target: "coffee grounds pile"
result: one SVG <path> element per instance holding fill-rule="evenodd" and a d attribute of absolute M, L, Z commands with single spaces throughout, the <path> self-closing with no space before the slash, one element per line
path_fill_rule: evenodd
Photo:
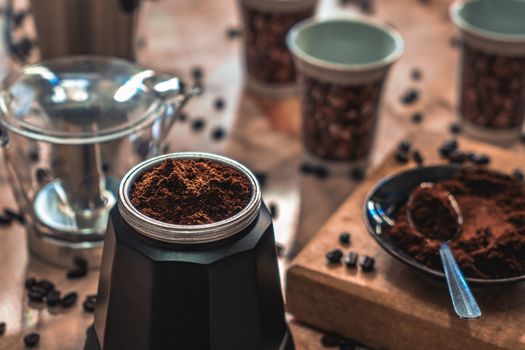
<path fill-rule="evenodd" d="M 458 203 L 464 219 L 461 236 L 451 242 L 450 246 L 465 275 L 469 277 L 485 279 L 494 278 L 507 278 L 525 274 L 525 186 L 520 179 L 485 169 L 465 169 L 454 179 L 437 182 L 435 186 L 448 191 L 453 194 Z M 400 209 L 396 222 L 390 231 L 390 236 L 405 253 L 413 257 L 418 261 L 436 270 L 443 270 L 439 254 L 439 241 L 427 238 L 410 227 L 407 216 L 406 206 Z M 433 208 L 427 208 L 428 212 L 432 213 Z"/>
<path fill-rule="evenodd" d="M 166 223 L 184 225 L 194 225 L 207 224 L 224 220 L 230 218 L 245 208 L 251 197 L 252 189 L 248 179 L 237 170 L 221 163 L 208 160 L 178 159 L 179 160 L 168 159 L 145 173 L 133 184 L 130 193 L 131 203 L 143 214 L 149 217 Z"/>

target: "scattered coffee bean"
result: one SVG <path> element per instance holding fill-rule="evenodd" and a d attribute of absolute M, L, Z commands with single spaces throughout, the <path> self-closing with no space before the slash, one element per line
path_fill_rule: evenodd
<path fill-rule="evenodd" d="M 345 264 L 348 268 L 353 268 L 357 267 L 358 260 L 359 256 L 356 252 L 349 252 L 349 253 L 345 255 L 344 260 L 343 260 Z"/>
<path fill-rule="evenodd" d="M 465 153 L 459 150 L 454 150 L 448 155 L 448 159 L 451 163 L 458 164 L 463 164 L 468 159 L 468 155 Z"/>
<path fill-rule="evenodd" d="M 96 304 L 96 299 L 92 299 L 86 298 L 86 301 L 85 299 L 82 305 L 84 310 L 85 311 L 90 313 L 94 312 Z"/>
<path fill-rule="evenodd" d="M 412 123 L 417 124 L 421 123 L 423 120 L 423 114 L 420 112 L 416 112 L 412 114 L 411 119 Z"/>
<path fill-rule="evenodd" d="M 57 305 L 61 300 L 60 296 L 60 292 L 56 290 L 51 290 L 53 291 L 49 291 L 46 297 L 46 302 L 47 306 L 52 307 Z"/>
<path fill-rule="evenodd" d="M 336 347 L 339 345 L 341 338 L 339 335 L 331 333 L 326 333 L 328 334 L 324 334 L 321 339 L 321 344 L 325 347 Z"/>
<path fill-rule="evenodd" d="M 452 139 L 452 140 L 445 141 L 440 147 L 439 150 L 440 155 L 445 158 L 447 158 L 453 150 L 454 151 L 458 149 L 458 143 L 456 140 Z"/>
<path fill-rule="evenodd" d="M 344 245 L 350 245 L 351 243 L 351 236 L 349 232 L 341 232 L 339 236 L 339 242 Z"/>
<path fill-rule="evenodd" d="M 414 104 L 419 98 L 419 91 L 416 89 L 412 88 L 408 90 L 407 90 L 403 96 L 401 98 L 401 103 L 405 104 L 406 105 Z"/>
<path fill-rule="evenodd" d="M 55 285 L 50 281 L 45 279 L 43 279 L 37 282 L 37 286 L 41 287 L 41 288 L 45 289 L 46 292 L 48 292 L 54 289 L 55 289 Z"/>
<path fill-rule="evenodd" d="M 231 27 L 227 29 L 226 34 L 229 39 L 231 39 L 239 37 L 242 35 L 242 32 L 240 28 L 236 27 Z"/>
<path fill-rule="evenodd" d="M 200 118 L 196 119 L 194 119 L 191 124 L 191 127 L 194 132 L 196 132 L 200 131 L 204 128 L 206 123 L 204 119 Z"/>
<path fill-rule="evenodd" d="M 203 71 L 201 67 L 199 66 L 194 66 L 191 71 L 191 75 L 194 80 L 200 81 L 203 77 Z"/>
<path fill-rule="evenodd" d="M 468 155 L 468 160 L 477 165 L 485 165 L 489 164 L 491 159 L 490 158 L 488 155 L 479 153 L 473 153 Z"/>
<path fill-rule="evenodd" d="M 225 106 L 225 102 L 223 98 L 219 97 L 215 99 L 214 106 L 217 111 L 219 111 L 223 110 Z"/>
<path fill-rule="evenodd" d="M 424 158 L 420 152 L 419 150 L 414 150 L 412 154 L 412 158 L 413 160 L 418 166 L 422 166 L 424 162 Z"/>
<path fill-rule="evenodd" d="M 375 260 L 373 257 L 367 256 L 365 255 L 362 260 L 360 265 L 363 272 L 370 272 L 374 270 L 375 268 Z"/>
<path fill-rule="evenodd" d="M 310 164 L 306 162 L 303 162 L 300 166 L 300 171 L 305 174 L 308 174 L 313 172 L 313 166 Z"/>
<path fill-rule="evenodd" d="M 415 68 L 411 70 L 411 76 L 412 80 L 417 81 L 421 80 L 422 77 L 422 73 L 420 69 L 416 68 Z"/>
<path fill-rule="evenodd" d="M 32 287 L 37 284 L 37 279 L 34 277 L 27 277 L 25 280 L 25 281 L 24 285 L 26 289 L 30 289 Z"/>
<path fill-rule="evenodd" d="M 398 146 L 398 150 L 406 153 L 410 151 L 412 145 L 410 141 L 406 140 L 404 140 L 400 142 Z"/>
<path fill-rule="evenodd" d="M 278 207 L 276 203 L 270 203 L 268 208 L 273 219 L 276 219 L 278 215 Z"/>
<path fill-rule="evenodd" d="M 33 332 L 33 333 L 26 334 L 23 339 L 24 343 L 27 347 L 33 348 L 34 347 L 38 344 L 40 339 L 40 335 L 37 333 Z"/>
<path fill-rule="evenodd" d="M 462 128 L 460 124 L 458 123 L 453 123 L 449 126 L 449 130 L 451 133 L 456 135 L 461 133 L 462 132 Z"/>
<path fill-rule="evenodd" d="M 97 297 L 97 295 L 95 294 L 90 294 L 92 295 L 88 295 L 87 294 L 86 299 L 89 299 L 93 301 L 96 301 Z"/>
<path fill-rule="evenodd" d="M 520 169 L 514 169 L 512 173 L 512 176 L 520 180 L 524 180 L 525 178 L 524 172 Z"/>
<path fill-rule="evenodd" d="M 329 172 L 327 168 L 321 165 L 319 165 L 313 167 L 312 172 L 317 178 L 321 179 L 325 179 L 329 176 Z"/>
<path fill-rule="evenodd" d="M 401 164 L 405 164 L 407 163 L 409 159 L 408 158 L 408 154 L 409 153 L 398 150 L 395 155 L 395 158 L 397 162 Z"/>
<path fill-rule="evenodd" d="M 76 302 L 78 298 L 78 294 L 75 292 L 71 292 L 64 295 L 60 302 L 63 308 L 68 308 L 74 305 Z"/>
<path fill-rule="evenodd" d="M 67 278 L 70 279 L 77 279 L 85 277 L 87 275 L 88 271 L 87 269 L 83 269 L 75 268 L 73 269 L 68 271 L 67 274 Z"/>
<path fill-rule="evenodd" d="M 0 226 L 6 226 L 11 224 L 13 220 L 12 219 L 11 217 L 1 214 L 0 215 Z"/>
<path fill-rule="evenodd" d="M 25 222 L 25 220 L 22 214 L 21 214 L 17 211 L 11 208 L 7 207 L 3 210 L 5 216 L 17 221 L 22 224 L 26 223 Z"/>
<path fill-rule="evenodd" d="M 330 264 L 333 264 L 340 263 L 343 255 L 343 252 L 339 249 L 335 249 L 333 250 L 328 252 L 325 256 L 327 260 Z"/>
<path fill-rule="evenodd" d="M 350 177 L 355 181 L 359 181 L 363 180 L 365 176 L 365 171 L 358 167 L 354 167 L 350 172 Z"/>
<path fill-rule="evenodd" d="M 50 291 L 42 287 L 37 284 L 36 284 L 29 288 L 29 291 L 32 291 L 36 293 L 40 293 L 44 295 L 45 296 Z"/>
<path fill-rule="evenodd" d="M 225 129 L 219 126 L 213 129 L 211 135 L 213 140 L 215 141 L 219 141 L 223 140 L 226 135 L 226 133 Z"/>
<path fill-rule="evenodd" d="M 45 297 L 47 293 L 45 291 L 32 289 L 27 293 L 27 297 L 28 297 L 30 301 L 35 302 L 43 302 Z"/>
<path fill-rule="evenodd" d="M 0 322 L 0 336 L 4 335 L 7 327 L 5 322 Z"/>

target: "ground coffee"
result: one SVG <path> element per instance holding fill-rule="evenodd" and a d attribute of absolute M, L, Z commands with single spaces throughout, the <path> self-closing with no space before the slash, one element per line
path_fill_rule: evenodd
<path fill-rule="evenodd" d="M 141 175 L 131 188 L 130 195 L 131 203 L 143 214 L 154 219 L 171 224 L 188 225 L 194 225 L 207 224 L 224 220 L 233 216 L 247 206 L 252 194 L 252 189 L 248 179 L 237 170 L 221 163 L 208 160 L 180 159 L 168 159 Z"/>
<path fill-rule="evenodd" d="M 458 203 L 464 219 L 461 236 L 450 244 L 451 248 L 465 275 L 469 277 L 482 278 L 505 278 L 525 274 L 525 187 L 520 179 L 484 169 L 465 169 L 454 179 L 439 182 L 434 186 L 448 191 L 453 194 Z M 442 269 L 439 253 L 439 241 L 427 238 L 412 228 L 409 224 L 405 206 L 399 212 L 395 224 L 390 231 L 391 239 L 406 253 L 427 266 L 438 270 Z M 428 206 L 429 220 L 432 220 L 433 208 Z"/>

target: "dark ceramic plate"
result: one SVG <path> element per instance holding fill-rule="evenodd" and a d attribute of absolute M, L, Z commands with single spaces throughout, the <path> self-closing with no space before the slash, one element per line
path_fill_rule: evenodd
<path fill-rule="evenodd" d="M 424 272 L 435 277 L 445 278 L 444 273 L 440 270 L 433 269 L 419 262 L 412 257 L 402 251 L 390 238 L 389 231 L 395 219 L 397 210 L 407 201 L 409 196 L 413 189 L 423 182 L 435 182 L 452 178 L 456 175 L 460 168 L 452 165 L 442 165 L 438 166 L 421 167 L 401 172 L 387 177 L 381 180 L 370 192 L 364 204 L 364 216 L 368 231 L 381 247 L 396 258 L 412 267 Z M 467 278 L 469 283 L 481 285 L 488 285 L 512 283 L 525 280 L 525 275 L 509 278 L 491 279 Z"/>

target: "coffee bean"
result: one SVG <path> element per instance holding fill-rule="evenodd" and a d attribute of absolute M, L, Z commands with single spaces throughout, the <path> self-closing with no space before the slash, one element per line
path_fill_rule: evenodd
<path fill-rule="evenodd" d="M 401 103 L 405 104 L 406 105 L 414 104 L 419 98 L 419 92 L 417 89 L 411 88 L 405 92 L 401 98 Z"/>
<path fill-rule="evenodd" d="M 328 263 L 333 264 L 340 263 L 343 255 L 342 251 L 339 249 L 335 249 L 333 250 L 328 252 L 325 256 L 328 262 Z"/>
<path fill-rule="evenodd" d="M 319 166 L 315 166 L 312 168 L 312 172 L 317 178 L 321 179 L 325 179 L 329 176 L 329 172 L 327 168 L 321 165 L 317 165 Z"/>
<path fill-rule="evenodd" d="M 350 177 L 355 181 L 359 181 L 363 180 L 365 176 L 365 172 L 360 168 L 358 167 L 354 167 L 350 172 Z"/>
<path fill-rule="evenodd" d="M 194 119 L 191 124 L 191 127 L 194 132 L 197 132 L 202 130 L 205 126 L 206 122 L 204 119 L 198 118 L 199 119 Z"/>
<path fill-rule="evenodd" d="M 365 255 L 362 260 L 360 265 L 363 272 L 370 272 L 374 270 L 375 268 L 375 260 L 373 257 L 367 256 Z"/>
<path fill-rule="evenodd" d="M 452 123 L 449 127 L 449 131 L 453 134 L 460 134 L 462 132 L 462 128 L 460 124 L 458 123 Z"/>
<path fill-rule="evenodd" d="M 191 75 L 194 80 L 201 80 L 203 77 L 203 71 L 201 67 L 199 66 L 194 66 L 191 71 Z"/>
<path fill-rule="evenodd" d="M 45 297 L 46 293 L 45 291 L 29 290 L 28 294 L 27 292 L 27 296 L 31 302 L 43 302 Z"/>
<path fill-rule="evenodd" d="M 239 37 L 242 35 L 242 32 L 240 28 L 235 27 L 231 27 L 227 29 L 226 34 L 229 39 L 231 39 Z"/>
<path fill-rule="evenodd" d="M 278 207 L 276 203 L 270 203 L 268 208 L 270 212 L 271 217 L 274 219 L 276 219 L 278 215 Z"/>
<path fill-rule="evenodd" d="M 64 295 L 60 302 L 63 308 L 68 308 L 74 305 L 76 302 L 78 298 L 78 294 L 75 292 L 71 292 Z"/>
<path fill-rule="evenodd" d="M 359 255 L 355 252 L 349 252 L 349 253 L 345 255 L 344 260 L 343 260 L 345 264 L 348 268 L 354 268 L 357 266 Z"/>
<path fill-rule="evenodd" d="M 454 150 L 448 155 L 448 159 L 451 163 L 458 164 L 462 164 L 468 159 L 468 155 L 465 153 L 459 150 Z"/>
<path fill-rule="evenodd" d="M 422 76 L 422 74 L 421 70 L 417 68 L 413 68 L 411 71 L 411 76 L 412 80 L 417 81 L 421 80 Z"/>
<path fill-rule="evenodd" d="M 52 307 L 57 305 L 60 301 L 60 292 L 56 290 L 49 291 L 46 297 L 46 302 L 47 306 Z"/>
<path fill-rule="evenodd" d="M 93 301 L 94 302 L 96 301 L 97 297 L 97 295 L 95 294 L 90 294 L 92 295 L 87 295 L 86 298 L 87 301 L 88 299 Z"/>
<path fill-rule="evenodd" d="M 23 339 L 24 343 L 27 347 L 33 348 L 34 347 L 38 344 L 40 339 L 40 335 L 38 333 L 34 332 L 32 333 L 26 334 Z"/>
<path fill-rule="evenodd" d="M 219 126 L 213 129 L 211 135 L 213 140 L 216 141 L 221 141 L 226 136 L 226 132 L 225 129 Z"/>
<path fill-rule="evenodd" d="M 94 303 L 96 302 L 90 299 L 86 299 L 86 301 L 85 299 L 82 305 L 84 310 L 84 311 L 92 313 L 93 312 L 94 312 L 96 304 Z"/>
<path fill-rule="evenodd" d="M 88 261 L 84 258 L 80 256 L 76 256 L 78 257 L 75 257 L 73 262 L 76 267 L 84 269 L 88 269 L 89 268 L 88 263 Z"/>
<path fill-rule="evenodd" d="M 470 153 L 468 159 L 473 163 L 477 165 L 485 165 L 489 164 L 491 159 L 490 158 L 488 155 L 479 153 L 472 153 L 471 155 Z"/>
<path fill-rule="evenodd" d="M 520 169 L 514 169 L 512 173 L 512 176 L 520 180 L 524 180 L 525 176 L 523 171 Z"/>
<path fill-rule="evenodd" d="M 13 221 L 11 217 L 1 214 L 0 215 L 0 226 L 7 226 L 13 223 L 11 222 Z"/>
<path fill-rule="evenodd" d="M 0 322 L 0 336 L 4 335 L 7 327 L 5 322 Z"/>
<path fill-rule="evenodd" d="M 26 289 L 28 289 L 32 287 L 37 284 L 37 279 L 34 277 L 26 277 L 24 285 Z"/>
<path fill-rule="evenodd" d="M 453 151 L 457 150 L 458 146 L 458 144 L 456 140 L 452 139 L 452 140 L 445 141 L 440 147 L 439 150 L 440 155 L 445 158 L 447 158 L 450 154 Z"/>
<path fill-rule="evenodd" d="M 406 164 L 408 161 L 408 155 L 407 153 L 400 150 L 398 150 L 395 155 L 395 158 L 398 163 L 402 164 Z"/>
<path fill-rule="evenodd" d="M 351 236 L 349 232 L 341 232 L 339 236 L 339 242 L 344 245 L 350 245 L 351 243 Z"/>
<path fill-rule="evenodd" d="M 55 289 L 55 285 L 50 281 L 45 279 L 43 279 L 37 282 L 37 286 L 38 286 L 45 289 L 47 293 L 48 292 L 52 290 Z"/>
<path fill-rule="evenodd" d="M 225 105 L 224 99 L 220 97 L 218 97 L 214 102 L 214 106 L 217 111 L 222 111 L 224 109 Z"/>
<path fill-rule="evenodd" d="M 412 114 L 411 119 L 412 123 L 417 124 L 421 123 L 423 120 L 423 114 L 420 112 L 416 112 Z"/>
<path fill-rule="evenodd" d="M 310 164 L 306 162 L 303 162 L 300 166 L 300 171 L 305 174 L 309 174 L 313 172 L 313 166 Z"/>
<path fill-rule="evenodd" d="M 418 166 L 422 166 L 424 162 L 424 158 L 420 152 L 419 150 L 414 150 L 412 154 L 412 158 L 413 160 Z"/>
<path fill-rule="evenodd" d="M 405 153 L 410 151 L 412 145 L 410 141 L 406 140 L 404 140 L 400 142 L 397 149 Z"/>
<path fill-rule="evenodd" d="M 7 207 L 2 211 L 4 211 L 4 215 L 12 219 L 13 220 L 15 220 L 22 224 L 26 223 L 25 222 L 24 216 L 17 211 L 11 208 Z"/>
<path fill-rule="evenodd" d="M 45 296 L 50 291 L 40 286 L 37 283 L 29 288 L 29 292 L 30 291 L 37 293 L 40 293 L 44 295 Z"/>
<path fill-rule="evenodd" d="M 325 347 L 336 347 L 339 345 L 341 337 L 339 335 L 331 333 L 326 333 L 328 334 L 324 334 L 321 339 L 321 344 Z"/>
<path fill-rule="evenodd" d="M 66 276 L 67 276 L 68 279 L 77 279 L 85 277 L 88 273 L 88 270 L 86 269 L 78 268 L 78 267 L 68 271 Z"/>

